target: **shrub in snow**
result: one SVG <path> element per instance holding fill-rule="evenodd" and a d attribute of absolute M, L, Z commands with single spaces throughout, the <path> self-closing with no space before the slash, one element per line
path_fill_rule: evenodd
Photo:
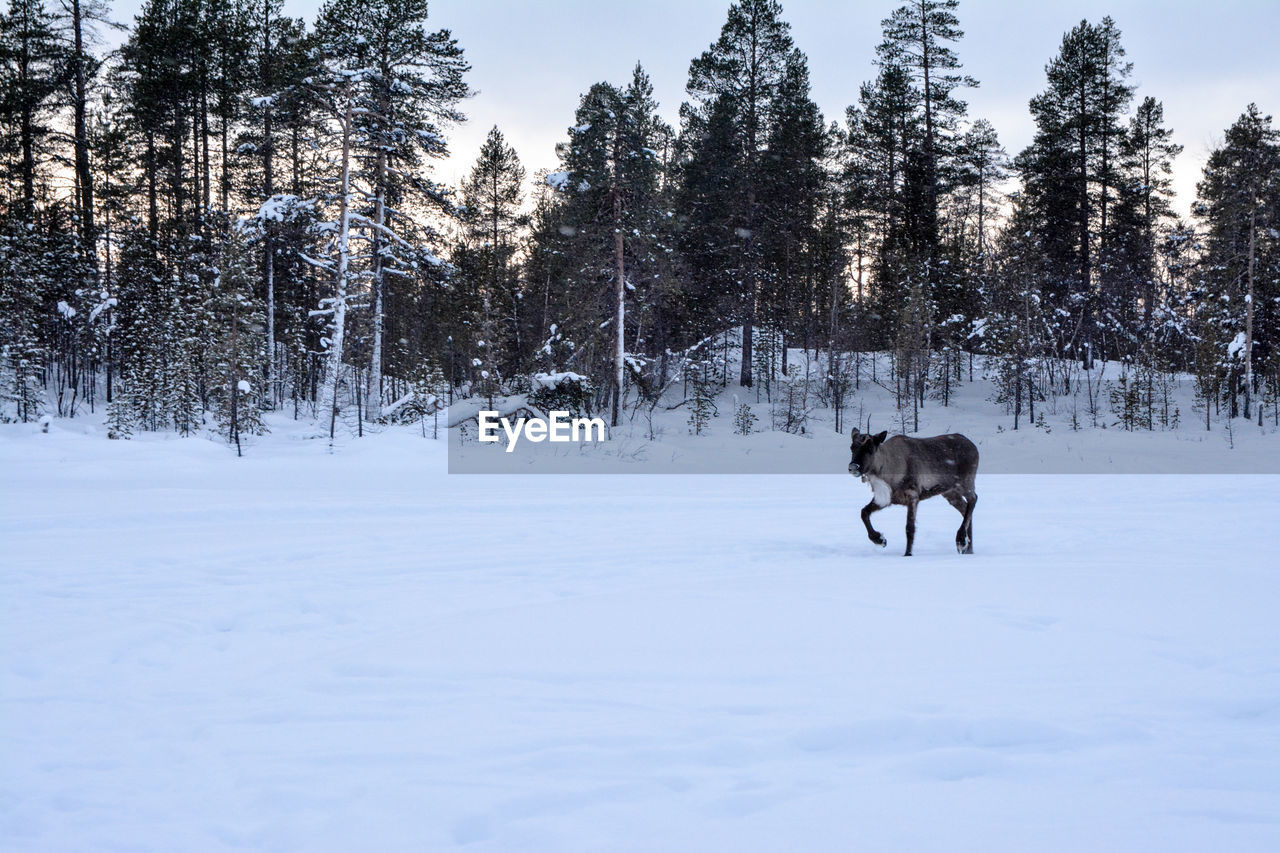
<path fill-rule="evenodd" d="M 1149 416 L 1149 410 L 1144 404 L 1143 396 L 1144 385 L 1125 370 L 1114 383 L 1107 383 L 1111 412 L 1119 418 L 1112 425 L 1131 431 L 1135 429 L 1150 429 L 1152 425 Z"/>
<path fill-rule="evenodd" d="M 757 403 L 760 399 L 760 392 L 763 391 L 766 399 L 772 401 L 773 387 L 780 371 L 783 340 L 779 332 L 760 327 L 756 332 L 752 361 L 752 367 Z"/>
<path fill-rule="evenodd" d="M 410 424 L 419 422 L 438 413 L 442 407 L 439 396 L 429 391 L 415 389 L 399 400 L 384 408 L 381 417 L 376 420 L 382 423 Z"/>
<path fill-rule="evenodd" d="M 531 383 L 534 389 L 529 396 L 529 402 L 545 412 L 558 411 L 568 411 L 573 418 L 590 414 L 594 389 L 587 378 L 575 373 L 563 372 L 561 373 L 539 373 L 531 377 Z"/>
<path fill-rule="evenodd" d="M 426 418 L 433 418 L 444 406 L 443 396 L 447 384 L 439 368 L 434 366 L 425 366 L 414 380 L 408 393 L 381 411 L 380 422 L 406 424 L 424 422 Z"/>
<path fill-rule="evenodd" d="M 108 404 L 106 420 L 107 435 L 108 439 L 129 439 L 133 433 L 133 410 L 127 399 L 118 393 L 114 400 Z"/>
<path fill-rule="evenodd" d="M 691 366 L 689 383 L 691 394 L 689 398 L 690 413 L 688 423 L 691 434 L 702 435 L 709 426 L 711 419 L 719 415 L 715 402 L 715 388 L 714 363 L 709 360 L 702 360 Z"/>
<path fill-rule="evenodd" d="M 773 409 L 773 429 L 793 434 L 807 434 L 809 419 L 818 401 L 817 393 L 813 387 L 808 363 L 803 371 L 794 370 L 786 376 L 782 377 Z"/>

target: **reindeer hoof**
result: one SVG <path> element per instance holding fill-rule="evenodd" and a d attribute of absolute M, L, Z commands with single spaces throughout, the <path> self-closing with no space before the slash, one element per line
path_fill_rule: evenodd
<path fill-rule="evenodd" d="M 887 547 L 887 541 L 883 535 L 879 533 L 876 533 L 870 537 L 873 543 L 882 548 Z"/>
<path fill-rule="evenodd" d="M 913 556 L 912 552 L 909 550 L 904 553 L 903 557 L 908 557 Z"/>

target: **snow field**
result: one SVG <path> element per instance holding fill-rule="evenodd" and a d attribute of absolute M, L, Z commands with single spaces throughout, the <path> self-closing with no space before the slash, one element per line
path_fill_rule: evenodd
<path fill-rule="evenodd" d="M 870 491 L 846 476 L 445 476 L 443 444 L 400 429 L 327 453 L 320 442 L 291 441 L 279 430 L 241 461 L 203 440 L 108 442 L 56 428 L 47 437 L 9 426 L 1 437 L 0 558 L 0 837 L 11 850 L 1041 850 L 1272 850 L 1280 848 L 1280 660 L 1275 532 L 1280 476 L 979 476 L 974 557 L 954 553 L 959 514 L 939 499 L 921 504 L 915 558 L 902 559 L 904 511 L 895 507 L 874 516 L 890 547 L 871 546 L 856 516 Z"/>

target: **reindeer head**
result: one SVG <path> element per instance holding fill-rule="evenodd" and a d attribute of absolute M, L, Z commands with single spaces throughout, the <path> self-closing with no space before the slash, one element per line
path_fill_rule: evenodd
<path fill-rule="evenodd" d="M 876 451 L 885 440 L 887 436 L 887 430 L 875 435 L 867 433 L 861 433 L 858 428 L 854 427 L 851 434 L 851 460 L 848 467 L 849 473 L 854 476 L 864 476 Z"/>

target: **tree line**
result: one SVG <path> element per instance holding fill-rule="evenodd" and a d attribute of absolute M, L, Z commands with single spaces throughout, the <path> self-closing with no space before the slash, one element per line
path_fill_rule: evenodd
<path fill-rule="evenodd" d="M 733 2 L 718 37 L 692 62 L 676 128 L 663 121 L 646 71 L 588 87 L 557 150 L 559 167 L 530 176 L 497 126 L 457 188 L 431 177 L 468 94 L 466 54 L 448 30 L 429 28 L 427 0 L 328 0 L 312 22 L 284 16 L 281 0 L 148 0 L 115 52 L 95 49 L 112 23 L 102 0 L 11 0 L 0 21 L 0 367 L 7 418 L 26 420 L 106 406 L 109 434 L 215 427 L 230 440 L 264 429 L 264 410 L 314 419 L 325 434 L 443 405 L 459 396 L 525 393 L 567 376 L 583 406 L 620 420 L 652 406 L 674 387 L 736 384 L 770 396 L 794 379 L 793 352 L 822 367 L 814 380 L 839 413 L 870 351 L 891 354 L 875 381 L 893 388 L 908 429 L 923 405 L 945 404 L 981 354 L 1016 425 L 1050 399 L 1085 392 L 1083 419 L 1099 419 L 1097 359 L 1120 365 L 1106 391 L 1129 429 L 1171 427 L 1170 375 L 1192 374 L 1203 420 L 1280 417 L 1280 141 L 1268 115 L 1249 104 L 1207 161 L 1189 223 L 1172 212 L 1171 166 L 1180 151 L 1156 97 L 1138 94 L 1115 21 L 1083 22 L 1065 34 L 1029 107 L 1037 130 L 1030 146 L 1010 158 L 991 123 L 968 113 L 957 0 L 909 0 L 883 20 L 873 73 L 840 118 L 828 120 L 811 99 L 809 65 L 775 0 Z"/>

